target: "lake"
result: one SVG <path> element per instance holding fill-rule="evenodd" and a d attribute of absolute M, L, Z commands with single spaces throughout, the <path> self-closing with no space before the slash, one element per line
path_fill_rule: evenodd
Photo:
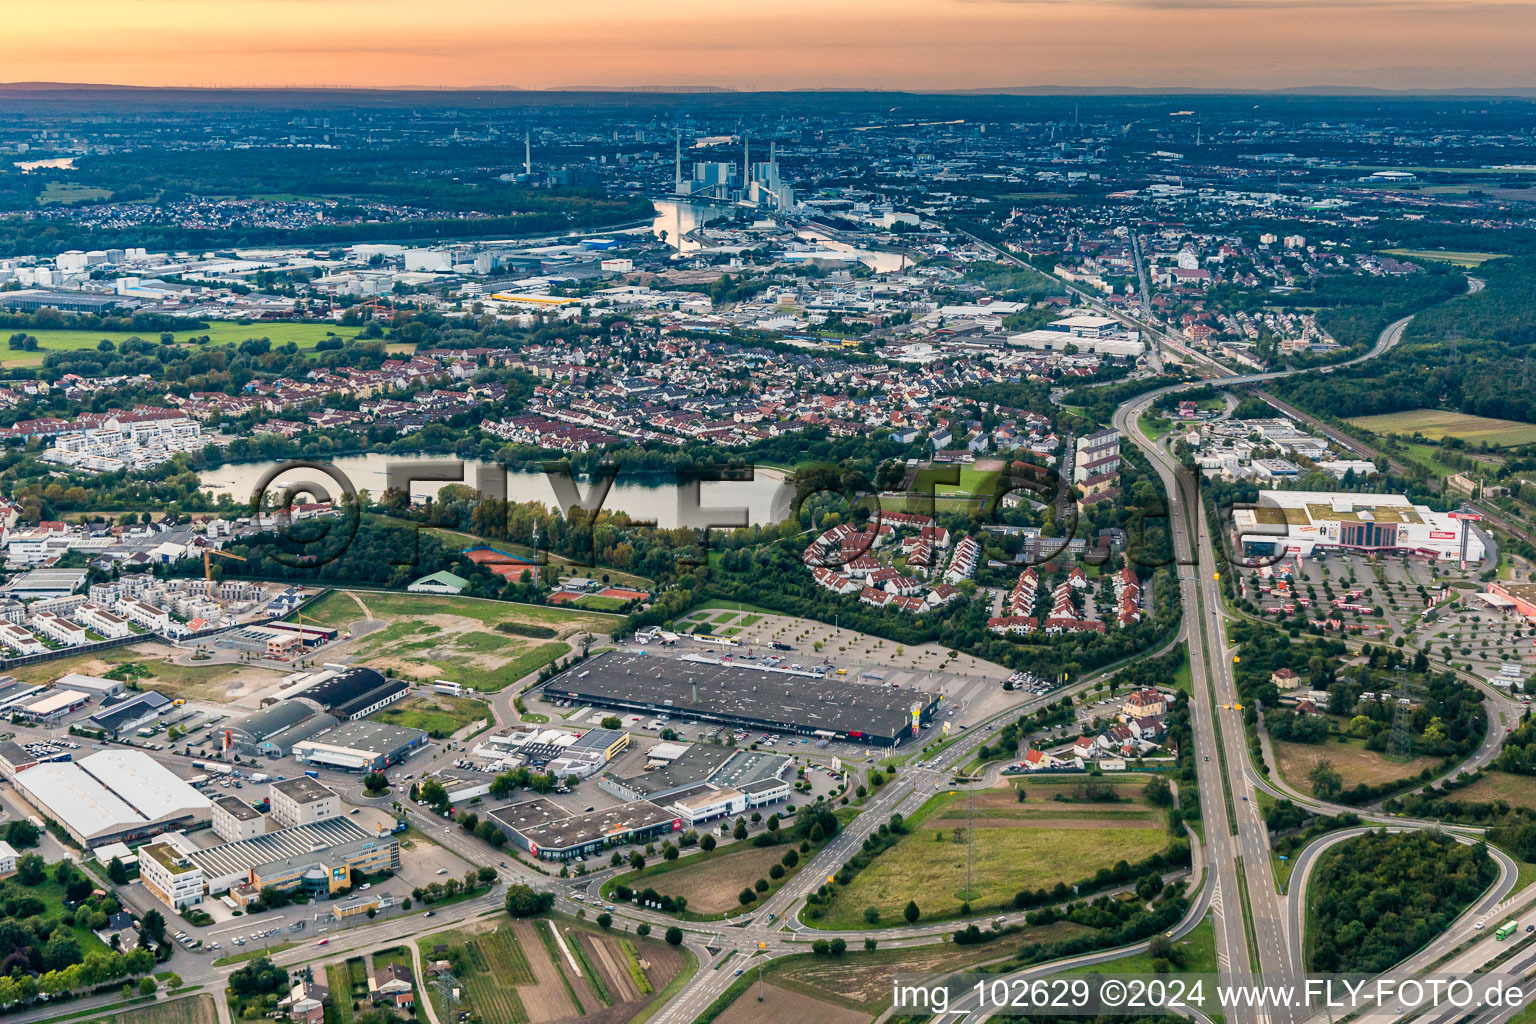
<path fill-rule="evenodd" d="M 700 486 L 700 505 L 705 509 L 746 507 L 750 524 L 767 525 L 781 521 L 788 513 L 793 488 L 777 473 L 759 469 L 752 481 L 703 482 Z M 615 482 L 602 506 L 605 510 L 626 512 L 635 519 L 653 519 L 662 528 L 674 528 L 680 523 L 680 491 L 665 474 L 646 478 L 651 484 L 621 478 Z M 446 455 L 403 456 L 374 453 L 341 457 L 323 464 L 334 467 L 353 487 L 377 498 L 387 488 L 387 466 L 408 463 L 460 464 L 460 459 Z M 213 494 L 227 493 L 241 503 L 250 501 L 253 490 L 276 463 L 229 464 L 199 474 L 202 488 Z M 507 499 L 516 502 L 541 502 L 553 509 L 559 505 L 549 479 L 543 473 L 507 471 Z M 306 482 L 316 483 L 332 498 L 342 491 L 341 483 L 321 472 L 299 468 L 282 472 L 268 487 L 269 494 Z M 464 459 L 462 472 L 456 482 L 474 485 L 483 470 L 499 468 L 496 464 Z M 450 481 L 413 482 L 412 495 L 417 500 L 432 497 Z M 589 482 L 578 477 L 577 484 L 583 496 L 588 492 Z"/>

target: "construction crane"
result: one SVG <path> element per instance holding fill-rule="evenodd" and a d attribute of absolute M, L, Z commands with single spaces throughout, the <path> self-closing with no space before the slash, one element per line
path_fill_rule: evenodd
<path fill-rule="evenodd" d="M 247 561 L 245 557 L 211 548 L 203 548 L 203 558 L 205 573 L 205 582 L 208 588 L 207 596 L 211 597 L 211 566 L 210 557 L 214 556 L 239 561 Z"/>

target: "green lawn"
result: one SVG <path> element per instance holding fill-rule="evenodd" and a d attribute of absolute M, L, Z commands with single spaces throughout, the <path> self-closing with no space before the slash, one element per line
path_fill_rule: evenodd
<path fill-rule="evenodd" d="M 964 825 L 968 802 L 962 794 L 940 794 L 913 815 L 911 832 L 852 879 L 848 886 L 837 888 L 823 917 L 806 922 L 823 929 L 868 928 L 863 911 L 873 905 L 884 922 L 898 920 L 909 899 L 917 902 L 925 920 L 959 916 L 962 903 L 969 902 L 975 914 L 1010 905 L 1016 891 L 1049 888 L 1058 882 L 1074 883 L 1122 860 L 1135 863 L 1167 848 L 1169 837 L 1139 801 L 1105 804 L 1062 803 L 1048 796 L 1053 787 L 1027 780 L 1028 801 L 1015 803 L 1011 787 L 989 792 L 975 802 L 974 850 L 968 854 L 966 843 L 952 841 L 955 828 Z M 963 897 L 969 876 L 972 887 L 968 900 Z"/>
<path fill-rule="evenodd" d="M 395 704 L 372 716 L 375 720 L 399 726 L 426 730 L 433 738 L 444 739 L 473 721 L 491 719 L 490 707 L 482 701 L 434 693 L 429 695 L 417 695 Z"/>
<path fill-rule="evenodd" d="M 1214 974 L 1218 972 L 1213 919 L 1208 915 L 1186 936 L 1174 944 L 1175 953 L 1185 958 L 1182 967 L 1174 975 Z M 1074 968 L 1062 973 L 1071 974 L 1097 973 L 1107 975 L 1154 974 L 1153 958 L 1143 951 L 1105 963 Z"/>
<path fill-rule="evenodd" d="M 79 184 L 64 182 L 49 182 L 39 195 L 37 201 L 39 205 L 63 204 L 109 200 L 113 194 L 110 190 Z"/>
<path fill-rule="evenodd" d="M 581 597 L 574 602 L 574 606 L 586 610 L 601 612 L 615 612 L 623 608 L 628 602 L 624 600 L 594 594 Z"/>
<path fill-rule="evenodd" d="M 207 334 L 210 346 L 217 347 L 251 338 L 267 337 L 275 347 L 292 341 L 302 350 L 309 350 L 332 334 L 348 340 L 356 335 L 356 330 L 332 324 L 302 323 L 253 323 L 214 321 L 205 329 L 172 333 L 177 344 L 195 344 L 195 339 Z M 101 340 L 111 340 L 116 346 L 134 336 L 158 344 L 161 332 L 113 332 L 67 329 L 28 329 L 23 332 L 38 338 L 40 350 L 33 352 L 0 350 L 0 367 L 40 366 L 47 351 L 74 351 L 96 348 Z M 7 337 L 18 331 L 6 331 Z"/>

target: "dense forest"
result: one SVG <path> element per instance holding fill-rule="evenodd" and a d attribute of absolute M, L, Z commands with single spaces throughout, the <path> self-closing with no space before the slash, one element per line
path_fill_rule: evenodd
<path fill-rule="evenodd" d="M 1499 870 L 1483 844 L 1465 845 L 1435 830 L 1393 834 L 1382 830 L 1351 839 L 1328 851 L 1314 870 L 1308 889 L 1311 914 L 1306 935 L 1309 970 L 1331 973 L 1379 973 L 1393 966 L 1440 934 L 1495 878 Z"/>
<path fill-rule="evenodd" d="M 1536 422 L 1536 384 L 1530 359 L 1536 352 L 1536 256 L 1523 256 L 1486 262 L 1476 273 L 1487 282 L 1486 289 L 1419 311 L 1391 360 L 1374 360 L 1322 377 L 1300 377 L 1275 384 L 1281 396 L 1313 411 L 1343 418 L 1429 408 L 1446 408 L 1472 415 Z"/>

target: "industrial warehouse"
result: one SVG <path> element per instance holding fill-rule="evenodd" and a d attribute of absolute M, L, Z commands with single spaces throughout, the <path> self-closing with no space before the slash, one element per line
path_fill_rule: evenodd
<path fill-rule="evenodd" d="M 563 861 L 591 855 L 611 846 L 645 842 L 683 828 L 682 817 L 649 801 L 637 801 L 613 808 L 573 814 L 548 799 L 536 798 L 489 811 L 488 815 L 516 846 L 543 860 Z"/>
<path fill-rule="evenodd" d="M 428 741 L 428 733 L 424 730 L 369 721 L 357 721 L 346 723 L 328 731 L 293 744 L 292 754 L 301 763 L 358 772 L 381 771 L 404 760 Z"/>
<path fill-rule="evenodd" d="M 262 709 L 221 730 L 224 751 L 242 757 L 261 755 L 276 758 L 293 754 L 303 760 L 350 769 L 382 768 L 401 759 L 426 738 L 420 730 L 388 732 L 388 728 L 360 721 L 410 694 L 408 682 L 388 678 L 366 666 L 296 674 L 284 681 L 289 684 L 273 698 L 266 699 Z M 326 733 L 325 742 L 307 743 L 320 733 Z M 327 759 L 333 752 L 340 760 Z"/>
<path fill-rule="evenodd" d="M 721 723 L 739 728 L 789 733 L 893 747 L 911 734 L 915 725 L 928 725 L 941 697 L 910 688 L 833 681 L 823 676 L 745 664 L 723 663 L 693 656 L 674 659 L 649 656 L 646 652 L 616 651 L 597 656 L 553 678 L 545 685 L 545 698 L 575 700 L 600 706 Z"/>
<path fill-rule="evenodd" d="M 1402 552 L 1440 560 L 1461 560 L 1472 563 L 1481 562 L 1486 554 L 1485 545 L 1466 519 L 1458 513 L 1440 513 L 1413 503 L 1404 495 L 1263 490 L 1255 507 L 1233 509 L 1233 524 L 1245 553 L 1253 555 L 1287 555 L 1310 556 L 1319 549 L 1364 552 Z"/>
<path fill-rule="evenodd" d="M 74 762 L 42 763 L 17 772 L 12 782 L 17 791 L 44 814 L 56 821 L 82 846 L 87 848 L 150 836 L 176 824 L 189 824 L 209 819 L 211 801 L 144 752 L 113 749 L 99 751 Z"/>

